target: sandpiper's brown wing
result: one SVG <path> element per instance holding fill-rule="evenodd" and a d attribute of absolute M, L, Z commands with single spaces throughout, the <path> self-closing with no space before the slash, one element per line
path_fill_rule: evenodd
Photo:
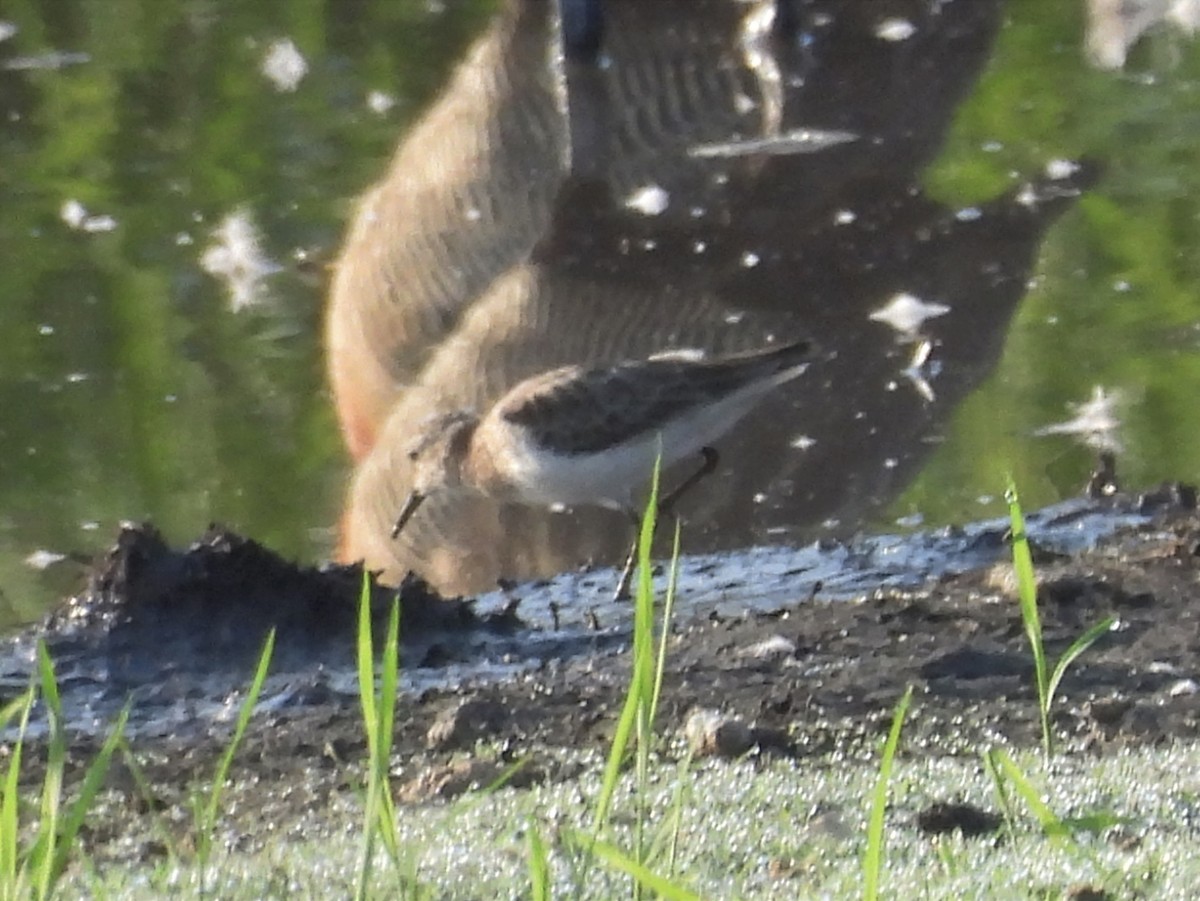
<path fill-rule="evenodd" d="M 508 422 L 529 428 L 543 446 L 565 454 L 592 453 L 662 427 L 665 422 L 694 408 L 715 402 L 754 383 L 770 384 L 776 377 L 793 370 L 811 357 L 808 345 L 794 344 L 775 349 L 712 360 L 660 357 L 589 370 L 575 366 L 553 371 L 520 384 L 499 402 L 497 413 Z"/>

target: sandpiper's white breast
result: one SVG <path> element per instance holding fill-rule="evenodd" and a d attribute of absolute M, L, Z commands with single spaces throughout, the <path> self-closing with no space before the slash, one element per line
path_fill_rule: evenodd
<path fill-rule="evenodd" d="M 653 468 L 657 443 L 644 440 L 622 444 L 598 453 L 565 454 L 538 444 L 528 428 L 496 419 L 492 421 L 496 427 L 489 436 L 497 472 L 501 474 L 516 499 L 526 504 L 547 506 L 560 505 L 569 506 L 594 505 L 622 509 L 628 506 L 634 490 L 645 484 Z"/>

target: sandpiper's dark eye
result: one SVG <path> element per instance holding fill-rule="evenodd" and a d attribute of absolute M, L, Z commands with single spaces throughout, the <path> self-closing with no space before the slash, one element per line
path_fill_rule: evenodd
<path fill-rule="evenodd" d="M 418 451 L 414 449 L 408 452 L 408 458 L 412 461 L 416 461 L 420 455 Z"/>

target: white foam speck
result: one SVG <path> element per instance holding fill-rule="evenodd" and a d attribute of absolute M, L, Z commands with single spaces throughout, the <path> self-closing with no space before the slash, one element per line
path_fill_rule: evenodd
<path fill-rule="evenodd" d="M 85 64 L 91 61 L 91 57 L 88 53 L 56 50 L 46 52 L 29 56 L 19 56 L 13 57 L 0 64 L 0 68 L 11 71 L 50 70 L 59 70 L 69 66 Z"/>
<path fill-rule="evenodd" d="M 1179 680 L 1172 684 L 1168 689 L 1167 694 L 1171 697 L 1190 696 L 1200 692 L 1200 687 L 1195 680 L 1188 678 Z"/>
<path fill-rule="evenodd" d="M 636 190 L 625 200 L 625 207 L 649 216 L 658 216 L 668 208 L 670 200 L 669 192 L 657 185 L 646 185 Z"/>
<path fill-rule="evenodd" d="M 1078 163 L 1074 161 L 1065 159 L 1056 159 L 1049 162 L 1045 168 L 1045 172 L 1048 177 L 1055 180 L 1067 179 L 1079 171 L 1080 167 Z"/>
<path fill-rule="evenodd" d="M 834 222 L 838 225 L 846 225 L 851 224 L 857 220 L 857 214 L 853 211 L 848 209 L 844 209 L 838 211 L 834 216 Z"/>
<path fill-rule="evenodd" d="M 1069 419 L 1039 428 L 1033 433 L 1038 436 L 1057 435 L 1072 435 L 1087 446 L 1099 450 L 1119 451 L 1122 445 L 1118 434 L 1121 424 L 1116 408 L 1121 401 L 1121 393 L 1107 390 L 1101 386 L 1094 386 L 1090 399 L 1080 403 L 1069 403 L 1068 407 L 1074 415 Z"/>
<path fill-rule="evenodd" d="M 905 41 L 916 33 L 916 27 L 910 20 L 898 17 L 886 18 L 878 23 L 875 29 L 875 35 L 882 40 L 894 42 Z"/>
<path fill-rule="evenodd" d="M 65 223 L 73 229 L 91 233 L 107 232 L 115 229 L 117 225 L 115 218 L 108 214 L 91 215 L 80 201 L 73 199 L 65 201 L 60 210 L 60 216 Z"/>
<path fill-rule="evenodd" d="M 752 268 L 758 265 L 760 261 L 760 258 L 758 254 L 751 251 L 744 251 L 741 257 L 741 265 L 746 268 Z"/>
<path fill-rule="evenodd" d="M 38 570 L 44 570 L 52 565 L 62 561 L 66 558 L 64 554 L 53 552 L 43 549 L 38 549 L 27 556 L 24 561 L 26 565 Z"/>
<path fill-rule="evenodd" d="M 213 235 L 213 240 L 201 255 L 200 264 L 205 271 L 223 281 L 229 294 L 231 310 L 238 312 L 254 304 L 262 297 L 262 281 L 268 276 L 280 271 L 280 267 L 261 250 L 258 232 L 248 211 L 240 209 L 226 216 Z"/>
<path fill-rule="evenodd" d="M 81 202 L 73 199 L 65 201 L 60 210 L 60 218 L 70 227 L 78 230 L 88 215 L 86 209 Z"/>
<path fill-rule="evenodd" d="M 279 91 L 288 92 L 294 91 L 308 71 L 308 64 L 294 43 L 288 37 L 271 42 L 261 66 L 261 72 Z"/>
<path fill-rule="evenodd" d="M 689 362 L 693 362 L 705 359 L 707 355 L 705 350 L 701 348 L 676 348 L 659 352 L 648 357 L 651 360 L 676 360 Z"/>
<path fill-rule="evenodd" d="M 7 21 L 0 21 L 0 41 L 6 40 L 17 34 L 18 28 L 14 23 Z"/>
<path fill-rule="evenodd" d="M 391 95 L 379 90 L 373 90 L 368 95 L 366 101 L 368 108 L 373 112 L 381 115 L 391 110 L 396 104 L 396 99 Z"/>
<path fill-rule="evenodd" d="M 932 302 L 927 302 L 912 294 L 905 292 L 896 294 L 882 307 L 869 314 L 869 320 L 885 323 L 904 335 L 915 335 L 925 321 L 947 314 L 952 310 L 948 305 Z"/>
<path fill-rule="evenodd" d="M 84 230 L 92 233 L 113 231 L 116 228 L 117 222 L 115 218 L 110 215 L 104 214 L 103 215 L 91 216 L 84 224 Z"/>

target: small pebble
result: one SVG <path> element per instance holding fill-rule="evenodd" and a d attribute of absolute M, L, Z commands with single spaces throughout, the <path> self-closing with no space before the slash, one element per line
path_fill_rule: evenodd
<path fill-rule="evenodd" d="M 752 749 L 755 743 L 752 732 L 740 719 L 710 708 L 696 708 L 689 715 L 684 727 L 684 734 L 690 751 L 697 757 L 718 756 L 727 758 L 740 757 Z"/>

